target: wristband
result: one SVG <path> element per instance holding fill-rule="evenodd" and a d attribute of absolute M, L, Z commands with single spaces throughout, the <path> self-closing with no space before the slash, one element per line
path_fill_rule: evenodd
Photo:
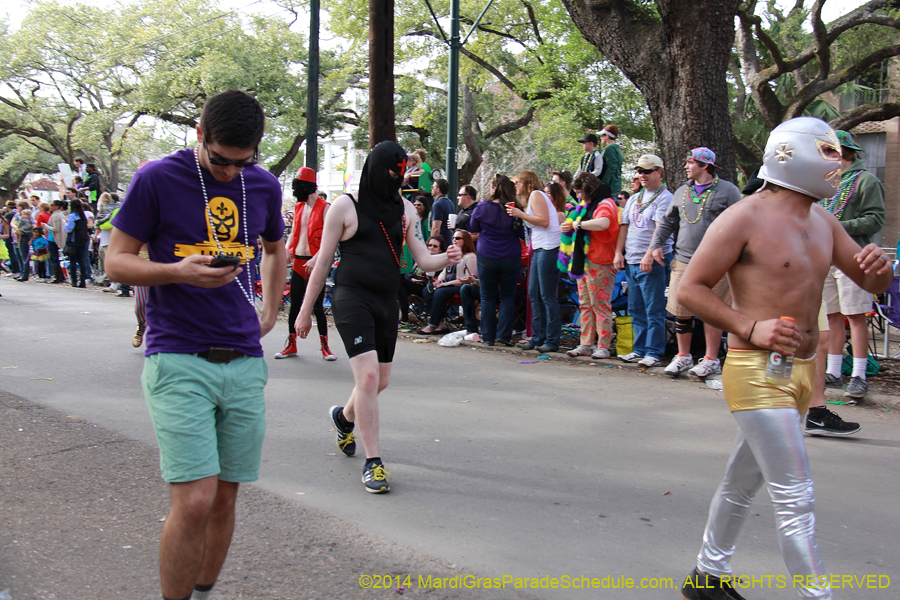
<path fill-rule="evenodd" d="M 747 338 L 747 341 L 752 343 L 752 335 L 755 329 L 755 327 L 758 321 L 754 321 L 753 325 Z"/>

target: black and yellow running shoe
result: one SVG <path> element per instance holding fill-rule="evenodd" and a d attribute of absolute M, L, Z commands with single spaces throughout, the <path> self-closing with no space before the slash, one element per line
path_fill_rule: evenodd
<path fill-rule="evenodd" d="M 356 446 L 355 437 L 353 433 L 353 423 L 350 424 L 349 431 L 341 425 L 338 417 L 341 413 L 343 407 L 339 406 L 332 406 L 330 410 L 330 415 L 334 425 L 336 434 L 336 441 L 338 449 L 346 456 L 351 457 L 355 456 Z"/>

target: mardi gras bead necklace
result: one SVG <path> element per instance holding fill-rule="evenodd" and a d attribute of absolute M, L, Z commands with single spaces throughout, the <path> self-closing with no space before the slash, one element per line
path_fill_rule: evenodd
<path fill-rule="evenodd" d="M 838 193 L 830 199 L 822 199 L 821 205 L 834 214 L 836 218 L 840 219 L 850 199 L 855 191 L 859 177 L 863 171 L 859 170 L 843 175 L 841 181 Z"/>
<path fill-rule="evenodd" d="M 700 219 L 706 203 L 712 191 L 717 185 L 719 181 L 719 177 L 715 176 L 714 180 L 711 186 L 698 196 L 693 189 L 693 185 L 688 185 L 682 197 L 682 213 L 685 220 L 688 224 L 696 224 Z M 694 203 L 700 203 L 700 208 L 696 219 L 692 221 L 688 219 L 685 208 L 686 204 L 686 200 L 689 195 Z"/>
<path fill-rule="evenodd" d="M 247 225 L 247 197 L 243 174 L 241 172 L 240 177 L 242 191 L 243 203 L 242 211 L 243 217 L 243 225 L 245 236 L 245 259 L 247 283 L 248 288 L 246 289 L 237 277 L 235 281 L 250 305 L 256 307 L 253 297 L 250 293 L 252 286 L 250 282 L 250 271 L 249 266 L 250 262 L 249 243 L 249 235 Z M 215 227 L 211 210 L 210 209 L 207 191 L 202 174 L 199 158 L 198 150 L 195 146 L 194 152 L 196 165 L 205 204 L 206 211 L 212 237 L 215 242 L 220 253 L 225 254 L 224 250 L 215 232 Z"/>
<path fill-rule="evenodd" d="M 642 227 L 644 219 L 643 214 L 654 202 L 661 193 L 666 189 L 666 185 L 662 184 L 652 195 L 647 202 L 642 202 L 645 191 L 641 193 L 641 199 L 637 200 L 634 206 L 632 220 L 637 227 Z"/>
<path fill-rule="evenodd" d="M 380 220 L 379 223 L 386 238 L 396 263 L 402 270 L 408 266 L 405 260 L 401 259 L 402 251 L 398 254 L 394 247 L 383 223 Z M 405 214 L 402 217 L 402 229 L 403 235 L 405 238 L 406 230 L 406 219 Z"/>

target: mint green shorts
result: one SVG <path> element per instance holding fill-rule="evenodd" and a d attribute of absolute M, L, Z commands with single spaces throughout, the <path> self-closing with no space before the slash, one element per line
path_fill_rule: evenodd
<path fill-rule="evenodd" d="M 169 482 L 187 482 L 218 475 L 220 480 L 231 482 L 250 482 L 258 479 L 265 428 L 265 403 L 263 390 L 268 378 L 267 366 L 263 357 L 241 357 L 226 364 L 214 363 L 190 354 L 159 353 L 146 358 L 141 379 L 145 397 L 160 449 L 160 466 L 163 479 Z"/>

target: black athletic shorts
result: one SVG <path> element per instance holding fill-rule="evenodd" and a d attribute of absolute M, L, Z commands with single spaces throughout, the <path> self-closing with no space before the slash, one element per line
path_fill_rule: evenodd
<path fill-rule="evenodd" d="M 376 351 L 379 363 L 391 363 L 394 355 L 397 338 L 399 317 L 399 306 L 396 292 L 390 297 L 378 296 L 369 291 L 357 289 L 344 285 L 334 287 L 332 309 L 335 325 L 342 339 L 347 353 L 350 358 L 372 350 Z"/>

